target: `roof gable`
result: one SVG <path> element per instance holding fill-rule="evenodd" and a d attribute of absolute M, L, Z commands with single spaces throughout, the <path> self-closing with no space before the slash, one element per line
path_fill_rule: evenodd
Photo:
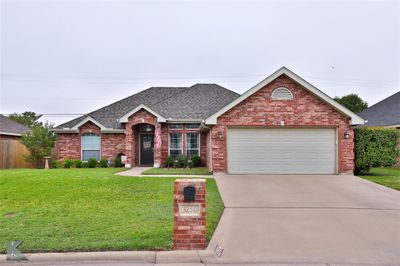
<path fill-rule="evenodd" d="M 350 124 L 357 125 L 364 124 L 364 120 L 360 117 L 354 113 L 338 103 L 327 95 L 285 67 L 283 67 L 278 70 L 259 83 L 254 86 L 239 97 L 215 113 L 206 119 L 205 124 L 217 124 L 217 118 L 237 105 L 258 91 L 277 78 L 282 75 L 286 75 L 287 76 L 302 86 L 302 87 L 318 97 L 328 104 L 330 105 L 340 112 L 351 118 Z"/>
<path fill-rule="evenodd" d="M 122 123 L 127 123 L 130 116 L 131 116 L 140 110 L 143 109 L 145 110 L 156 117 L 158 122 L 166 122 L 166 118 L 165 118 L 145 105 L 142 104 L 138 106 L 118 119 L 119 122 Z"/>

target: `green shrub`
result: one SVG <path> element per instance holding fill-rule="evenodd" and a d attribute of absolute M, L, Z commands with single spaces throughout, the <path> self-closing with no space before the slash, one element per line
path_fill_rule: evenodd
<path fill-rule="evenodd" d="M 189 168 L 193 168 L 194 164 L 192 160 L 188 160 L 187 163 L 187 167 Z"/>
<path fill-rule="evenodd" d="M 395 129 L 375 128 L 359 127 L 354 130 L 355 172 L 357 174 L 368 172 L 371 167 L 380 167 L 391 166 L 395 164 L 399 155 L 399 151 L 398 147 L 399 143 L 399 131 Z"/>
<path fill-rule="evenodd" d="M 83 162 L 82 165 L 83 168 L 89 168 L 89 163 L 87 162 Z"/>
<path fill-rule="evenodd" d="M 194 166 L 196 167 L 201 165 L 201 157 L 199 156 L 193 156 L 191 159 L 191 160 L 193 164 L 193 166 Z"/>
<path fill-rule="evenodd" d="M 89 158 L 88 161 L 88 167 L 91 168 L 96 168 L 97 164 L 97 159 L 95 158 Z"/>
<path fill-rule="evenodd" d="M 167 157 L 167 161 L 166 163 L 167 167 L 173 167 L 174 165 L 174 161 L 175 163 L 174 157 L 170 155 L 170 156 Z"/>
<path fill-rule="evenodd" d="M 73 161 L 69 159 L 65 159 L 63 164 L 64 168 L 71 168 L 73 165 Z"/>
<path fill-rule="evenodd" d="M 122 164 L 121 157 L 118 157 L 114 159 L 113 162 L 114 167 L 122 167 Z"/>
<path fill-rule="evenodd" d="M 56 168 L 61 168 L 62 165 L 61 164 L 59 160 L 52 160 L 51 163 L 51 168 L 58 169 Z"/>
<path fill-rule="evenodd" d="M 83 166 L 83 162 L 80 160 L 75 160 L 74 165 L 76 168 L 82 168 Z"/>
<path fill-rule="evenodd" d="M 100 167 L 103 168 L 107 168 L 108 166 L 108 160 L 106 159 L 101 159 L 99 163 Z"/>
<path fill-rule="evenodd" d="M 183 167 L 183 168 L 187 166 L 187 156 L 183 155 L 179 155 L 181 156 L 178 156 L 177 160 L 178 164 L 178 167 Z"/>

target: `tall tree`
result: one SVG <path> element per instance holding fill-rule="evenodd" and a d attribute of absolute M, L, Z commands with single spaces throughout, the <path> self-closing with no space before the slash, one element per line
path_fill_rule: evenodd
<path fill-rule="evenodd" d="M 45 123 L 37 123 L 32 126 L 32 132 L 26 133 L 21 136 L 21 142 L 27 147 L 30 152 L 30 155 L 26 157 L 26 160 L 33 163 L 37 167 L 43 167 L 43 156 L 51 156 L 51 151 L 54 146 L 56 139 L 56 137 L 54 133 L 49 130 L 53 127 L 53 124 L 47 122 Z"/>
<path fill-rule="evenodd" d="M 27 126 L 32 128 L 33 126 L 37 124 L 41 125 L 42 123 L 38 121 L 42 115 L 38 114 L 36 114 L 35 112 L 27 111 L 26 111 L 21 114 L 15 113 L 14 113 L 9 116 L 9 118 L 19 123 Z"/>
<path fill-rule="evenodd" d="M 368 108 L 368 103 L 361 99 L 362 98 L 357 95 L 359 94 L 350 94 L 340 97 L 335 97 L 334 100 L 336 101 L 347 108 L 355 113 L 358 113 Z"/>

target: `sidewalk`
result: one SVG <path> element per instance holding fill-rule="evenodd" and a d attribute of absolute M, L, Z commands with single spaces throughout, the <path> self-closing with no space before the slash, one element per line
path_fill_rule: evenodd
<path fill-rule="evenodd" d="M 213 178 L 213 175 L 142 175 L 143 172 L 147 170 L 153 168 L 151 167 L 134 167 L 122 172 L 116 173 L 116 175 L 124 176 L 141 177 L 172 177 L 191 178 Z"/>

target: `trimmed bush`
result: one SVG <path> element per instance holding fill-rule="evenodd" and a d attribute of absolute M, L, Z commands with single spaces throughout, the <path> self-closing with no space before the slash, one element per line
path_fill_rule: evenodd
<path fill-rule="evenodd" d="M 178 167 L 183 167 L 183 168 L 187 166 L 187 156 L 183 155 L 179 155 L 181 156 L 178 156 L 177 160 L 178 164 Z"/>
<path fill-rule="evenodd" d="M 95 158 L 89 158 L 88 161 L 88 167 L 91 168 L 96 168 L 97 164 L 97 159 Z"/>
<path fill-rule="evenodd" d="M 63 164 L 64 168 L 71 168 L 73 165 L 73 161 L 69 159 L 65 159 Z"/>
<path fill-rule="evenodd" d="M 108 160 L 106 159 L 101 159 L 99 163 L 100 167 L 103 168 L 107 168 L 108 166 Z"/>
<path fill-rule="evenodd" d="M 80 160 L 75 160 L 74 165 L 76 168 L 82 168 L 83 166 L 83 162 Z"/>
<path fill-rule="evenodd" d="M 393 166 L 397 161 L 399 154 L 399 150 L 398 148 L 400 135 L 398 130 L 396 129 L 374 128 L 361 127 L 355 128 L 354 132 L 355 170 L 356 174 L 366 173 L 373 167 L 382 167 Z"/>
<path fill-rule="evenodd" d="M 113 162 L 114 167 L 122 167 L 122 164 L 121 157 L 118 157 L 114 159 Z"/>
<path fill-rule="evenodd" d="M 170 156 L 167 157 L 167 161 L 166 164 L 168 168 L 171 167 L 175 166 L 174 165 L 174 161 L 175 163 L 174 157 L 170 155 Z"/>
<path fill-rule="evenodd" d="M 82 168 L 89 168 L 89 163 L 87 162 L 83 162 L 82 164 Z"/>
<path fill-rule="evenodd" d="M 199 156 L 193 156 L 191 160 L 193 164 L 194 167 L 197 167 L 201 165 L 201 157 Z"/>
<path fill-rule="evenodd" d="M 51 163 L 51 168 L 58 169 L 56 168 L 61 168 L 62 165 L 61 164 L 59 160 L 52 160 Z"/>

